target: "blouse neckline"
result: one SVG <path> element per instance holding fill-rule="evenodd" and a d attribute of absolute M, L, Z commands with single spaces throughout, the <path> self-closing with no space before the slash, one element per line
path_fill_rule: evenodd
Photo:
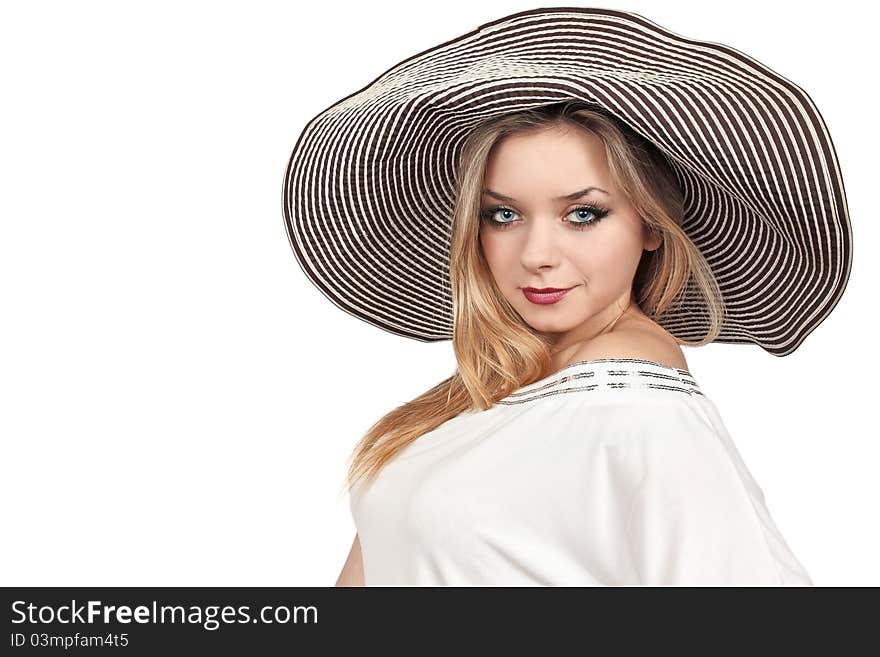
<path fill-rule="evenodd" d="M 518 389 L 496 403 L 506 405 L 523 403 L 537 399 L 561 394 L 616 389 L 630 390 L 645 389 L 661 390 L 690 396 L 703 394 L 693 375 L 687 370 L 674 367 L 650 360 L 634 358 L 603 358 L 573 362 L 541 379 Z"/>

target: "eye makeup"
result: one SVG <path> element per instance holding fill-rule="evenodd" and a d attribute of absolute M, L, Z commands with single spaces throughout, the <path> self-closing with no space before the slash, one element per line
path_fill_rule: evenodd
<path fill-rule="evenodd" d="M 593 218 L 587 221 L 569 221 L 568 223 L 573 226 L 575 230 L 584 230 L 596 224 L 609 214 L 610 210 L 597 204 L 584 204 L 575 208 L 567 214 L 569 215 L 580 212 L 588 212 L 593 215 Z M 499 205 L 495 205 L 480 212 L 481 221 L 495 229 L 503 230 L 518 222 L 514 221 L 497 221 L 493 219 L 494 215 L 499 212 L 509 212 L 515 214 L 517 213 L 507 206 Z"/>

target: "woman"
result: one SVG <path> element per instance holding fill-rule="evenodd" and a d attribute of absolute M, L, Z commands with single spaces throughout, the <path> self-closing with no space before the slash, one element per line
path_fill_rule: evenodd
<path fill-rule="evenodd" d="M 399 64 L 366 88 L 329 109 L 302 134 L 287 172 L 285 209 L 293 247 L 306 273 L 338 304 L 385 329 L 422 340 L 443 339 L 441 328 L 450 324 L 458 367 L 453 376 L 377 421 L 357 445 L 349 471 L 352 513 L 358 530 L 337 585 L 812 585 L 810 578 L 783 539 L 715 407 L 690 373 L 680 346 L 718 342 L 755 343 L 780 356 L 791 352 L 840 298 L 849 270 L 849 227 L 840 187 L 807 188 L 798 178 L 780 181 L 778 167 L 749 156 L 772 140 L 773 119 L 785 126 L 785 116 L 764 115 L 763 131 L 726 133 L 727 150 L 708 153 L 697 148 L 727 108 L 675 102 L 682 91 L 691 100 L 729 84 L 748 102 L 750 77 L 736 77 L 704 54 L 712 47 L 727 66 L 725 47 L 683 40 L 631 13 L 569 8 L 517 13 Z M 825 307 L 809 315 L 791 280 L 814 281 L 819 257 L 803 239 L 799 270 L 784 270 L 755 226 L 791 235 L 815 234 L 842 246 L 841 275 L 824 288 Z M 344 232 L 330 214 L 346 202 L 359 208 Z M 545 78 L 566 91 L 562 102 L 539 102 Z M 789 142 L 789 152 L 811 165 L 816 144 Z M 443 316 L 442 293 L 448 271 L 452 318 Z M 782 207 L 793 188 L 806 202 L 796 211 Z M 621 120 L 637 100 L 650 111 Z M 774 172 L 777 190 L 755 184 Z M 513 112 L 498 108 L 500 98 L 522 106 Z M 394 286 L 395 306 L 377 291 Z M 835 210 L 837 223 L 811 220 Z M 614 65 L 596 58 L 613 47 Z M 377 284 L 351 285 L 371 273 Z M 767 93 L 755 83 L 754 98 Z"/>

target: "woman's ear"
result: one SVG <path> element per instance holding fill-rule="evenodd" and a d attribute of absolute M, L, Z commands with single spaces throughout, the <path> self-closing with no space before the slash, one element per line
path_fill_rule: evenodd
<path fill-rule="evenodd" d="M 644 250 L 653 251 L 659 248 L 663 241 L 663 236 L 661 232 L 645 226 L 645 238 L 643 244 Z"/>

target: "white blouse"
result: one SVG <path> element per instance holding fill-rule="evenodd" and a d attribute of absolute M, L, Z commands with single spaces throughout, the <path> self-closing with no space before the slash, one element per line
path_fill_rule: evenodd
<path fill-rule="evenodd" d="M 609 358 L 574 363 L 507 396 L 485 411 L 466 411 L 410 443 L 384 467 L 374 482 L 357 481 L 350 493 L 350 508 L 360 540 L 366 586 L 555 586 L 630 585 L 813 586 L 810 578 L 787 545 L 768 512 L 763 492 L 749 473 L 717 411 L 688 371 L 640 359 Z"/>

